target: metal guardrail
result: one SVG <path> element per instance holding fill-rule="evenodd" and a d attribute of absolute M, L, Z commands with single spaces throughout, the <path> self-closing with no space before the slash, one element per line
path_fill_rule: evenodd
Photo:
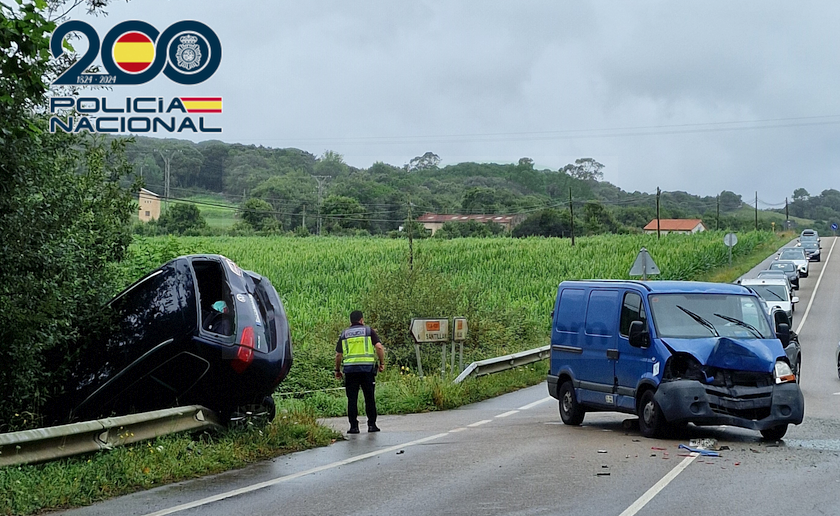
<path fill-rule="evenodd" d="M 493 358 L 475 362 L 472 363 L 462 371 L 454 381 L 456 384 L 461 382 L 469 376 L 481 376 L 506 370 L 539 361 L 546 358 L 550 355 L 550 344 L 542 347 L 511 354 L 500 357 Z"/>
<path fill-rule="evenodd" d="M 51 460 L 74 455 L 108 449 L 182 431 L 221 428 L 217 414 L 211 410 L 199 405 L 193 405 L 58 426 L 0 434 L 0 467 Z"/>

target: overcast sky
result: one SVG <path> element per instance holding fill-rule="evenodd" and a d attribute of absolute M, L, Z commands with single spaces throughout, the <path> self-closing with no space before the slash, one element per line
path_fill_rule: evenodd
<path fill-rule="evenodd" d="M 91 18 L 78 9 L 73 16 L 93 24 L 101 37 L 120 21 L 135 19 L 149 22 L 161 31 L 176 21 L 193 18 L 210 26 L 222 40 L 223 56 L 218 72 L 201 85 L 177 85 L 162 75 L 143 86 L 117 86 L 109 96 L 223 96 L 223 114 L 207 117 L 223 129 L 218 140 L 275 147 L 296 147 L 320 156 L 327 149 L 340 153 L 348 164 L 365 169 L 378 160 L 399 166 L 430 150 L 440 156 L 444 165 L 466 161 L 514 163 L 522 157 L 532 157 L 537 168 L 557 169 L 581 157 L 592 157 L 605 165 L 604 179 L 628 191 L 682 190 L 706 196 L 730 189 L 751 202 L 758 190 L 759 208 L 780 204 L 800 186 L 814 195 L 837 185 L 840 151 L 840 2 L 652 1 L 312 1 L 131 0 L 111 3 L 107 18 Z"/>

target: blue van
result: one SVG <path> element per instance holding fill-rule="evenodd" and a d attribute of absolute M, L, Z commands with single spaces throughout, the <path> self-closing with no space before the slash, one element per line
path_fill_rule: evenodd
<path fill-rule="evenodd" d="M 781 439 L 790 424 L 801 424 L 804 414 L 804 399 L 784 349 L 790 341 L 790 326 L 781 322 L 773 328 L 762 301 L 753 291 L 739 285 L 680 281 L 653 281 L 590 280 L 586 281 L 564 281 L 559 286 L 553 313 L 548 389 L 551 396 L 559 400 L 560 415 L 565 424 L 580 425 L 587 411 L 613 411 L 638 414 L 640 431 L 645 437 L 660 437 L 669 429 L 692 423 L 699 425 L 728 425 L 757 430 L 767 439 Z"/>

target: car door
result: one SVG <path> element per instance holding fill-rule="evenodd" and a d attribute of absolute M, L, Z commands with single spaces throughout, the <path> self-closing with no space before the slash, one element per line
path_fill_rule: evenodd
<path fill-rule="evenodd" d="M 625 409 L 632 410 L 635 405 L 635 399 L 636 389 L 641 378 L 647 374 L 658 375 L 660 366 L 654 359 L 650 348 L 640 348 L 629 345 L 629 332 L 630 324 L 635 321 L 643 321 L 647 327 L 648 322 L 642 297 L 638 292 L 627 290 L 622 294 L 619 330 L 617 341 L 619 356 L 616 366 L 617 396 L 617 404 Z"/>

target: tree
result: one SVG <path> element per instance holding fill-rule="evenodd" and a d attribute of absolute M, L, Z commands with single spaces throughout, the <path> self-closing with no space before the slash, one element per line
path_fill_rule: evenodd
<path fill-rule="evenodd" d="M 531 215 L 513 229 L 512 236 L 517 237 L 537 236 L 552 237 L 563 237 L 571 235 L 571 220 L 568 212 L 551 209 L 546 209 Z"/>
<path fill-rule="evenodd" d="M 432 152 L 427 152 L 420 156 L 413 158 L 409 163 L 408 169 L 412 172 L 426 170 L 437 169 L 441 159 L 440 157 Z"/>
<path fill-rule="evenodd" d="M 729 212 L 737 210 L 743 205 L 742 196 L 729 191 L 723 190 L 719 195 L 720 208 L 722 212 Z"/>
<path fill-rule="evenodd" d="M 604 165 L 591 158 L 580 158 L 575 160 L 574 164 L 568 164 L 560 170 L 574 178 L 587 181 L 599 181 L 603 179 L 603 171 Z"/>
<path fill-rule="evenodd" d="M 806 189 L 802 188 L 796 188 L 793 193 L 793 202 L 802 201 L 806 201 L 809 199 L 810 195 Z"/>
<path fill-rule="evenodd" d="M 606 233 L 616 233 L 621 231 L 622 227 L 615 219 L 611 212 L 600 203 L 590 201 L 585 204 L 583 208 L 584 214 L 584 220 L 587 233 L 591 235 Z"/>
<path fill-rule="evenodd" d="M 131 240 L 130 219 L 136 207 L 129 192 L 119 187 L 119 178 L 133 173 L 125 155 L 125 142 L 78 134 L 48 133 L 44 112 L 49 78 L 58 71 L 50 60 L 49 35 L 56 26 L 45 18 L 46 2 L 24 3 L 12 10 L 0 2 L 0 90 L 0 170 L 4 171 L 0 187 L 0 331 L 0 432 L 39 425 L 37 414 L 47 400 L 65 389 L 67 375 L 83 344 L 82 335 L 104 322 L 99 307 L 116 291 L 118 280 L 113 263 L 122 259 Z"/>
<path fill-rule="evenodd" d="M 242 208 L 241 219 L 256 231 L 263 232 L 273 232 L 280 230 L 280 225 L 274 216 L 272 205 L 262 199 L 256 198 L 251 198 L 243 204 Z"/>
<path fill-rule="evenodd" d="M 181 235 L 189 233 L 194 233 L 199 231 L 207 226 L 206 220 L 196 205 L 191 203 L 178 203 L 163 212 L 157 222 L 159 226 L 164 232 Z"/>
<path fill-rule="evenodd" d="M 367 229 L 368 225 L 365 208 L 354 198 L 336 195 L 330 195 L 324 200 L 321 212 L 323 217 L 326 219 L 324 225 L 329 232 L 341 232 L 342 229 Z"/>

